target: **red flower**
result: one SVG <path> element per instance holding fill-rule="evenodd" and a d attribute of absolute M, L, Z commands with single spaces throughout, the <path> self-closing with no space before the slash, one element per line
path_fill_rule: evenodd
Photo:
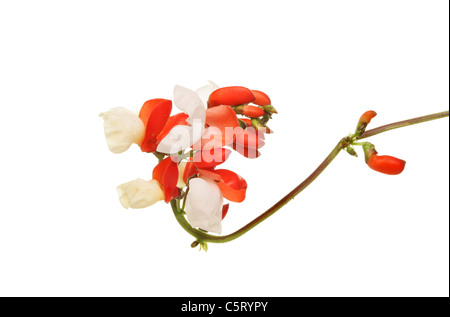
<path fill-rule="evenodd" d="M 379 156 L 376 152 L 369 157 L 367 162 L 368 166 L 372 169 L 379 172 L 390 175 L 398 175 L 404 170 L 406 162 L 403 160 L 390 156 L 384 155 L 386 156 Z"/>
<path fill-rule="evenodd" d="M 401 173 L 404 169 L 406 162 L 403 160 L 390 156 L 379 156 L 373 144 L 366 142 L 363 146 L 365 156 L 365 160 L 368 166 L 375 171 L 390 175 L 397 175 Z"/>

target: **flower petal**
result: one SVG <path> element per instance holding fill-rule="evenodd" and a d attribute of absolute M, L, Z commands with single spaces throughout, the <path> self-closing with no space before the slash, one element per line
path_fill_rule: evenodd
<path fill-rule="evenodd" d="M 156 150 L 158 143 L 157 137 L 163 129 L 170 115 L 172 107 L 172 101 L 165 99 L 153 99 L 145 102 L 140 111 L 139 116 L 143 122 L 146 127 L 145 136 L 142 142 L 141 147 L 142 152 L 153 152 Z"/>
<path fill-rule="evenodd" d="M 220 147 L 233 143 L 235 130 L 239 127 L 239 122 L 234 110 L 227 106 L 218 106 L 206 110 L 206 120 L 205 122 L 208 127 L 202 137 L 201 142 L 194 145 L 194 150 L 206 149 L 209 150 L 216 147 Z"/>
<path fill-rule="evenodd" d="M 271 101 L 268 95 L 261 91 L 255 90 L 251 90 L 255 97 L 255 101 L 254 99 L 253 103 L 260 106 L 270 105 L 271 103 Z"/>
<path fill-rule="evenodd" d="M 235 131 L 237 131 L 235 141 L 236 144 L 244 147 L 251 148 L 259 149 L 260 148 L 264 145 L 264 141 L 258 136 L 256 130 L 252 127 L 247 127 L 249 128 L 245 129 L 240 128 Z"/>
<path fill-rule="evenodd" d="M 184 183 L 187 184 L 189 178 L 194 175 L 198 173 L 197 169 L 193 162 L 187 162 L 186 165 L 185 170 L 184 168 L 183 179 Z"/>
<path fill-rule="evenodd" d="M 224 219 L 228 212 L 229 208 L 229 204 L 224 204 L 222 210 L 222 220 Z"/>
<path fill-rule="evenodd" d="M 218 85 L 211 81 L 208 81 L 208 84 L 204 86 L 201 87 L 195 91 L 202 101 L 206 109 L 208 99 L 210 95 L 213 91 L 218 89 L 219 87 Z"/>
<path fill-rule="evenodd" d="M 193 161 L 196 167 L 202 169 L 212 168 L 225 162 L 231 153 L 230 149 L 220 148 L 212 148 L 211 150 L 207 150 L 199 151 L 193 156 Z"/>
<path fill-rule="evenodd" d="M 176 85 L 174 89 L 174 102 L 177 107 L 182 111 L 188 115 L 190 119 L 198 119 L 202 122 L 206 121 L 205 120 L 205 107 L 202 101 L 198 95 L 193 91 L 182 86 Z"/>
<path fill-rule="evenodd" d="M 167 136 L 167 135 L 174 126 L 179 125 L 186 125 L 188 124 L 186 120 L 188 117 L 188 115 L 184 113 L 180 113 L 169 117 L 169 118 L 162 131 L 158 134 L 157 139 L 160 142 L 163 138 Z"/>
<path fill-rule="evenodd" d="M 186 214 L 188 220 L 193 227 L 197 227 L 207 231 L 220 234 L 221 232 L 222 209 L 223 201 L 223 196 L 218 186 L 214 182 L 200 178 L 194 178 L 189 181 L 189 191 L 186 200 Z"/>
<path fill-rule="evenodd" d="M 186 182 L 184 180 L 184 173 L 186 168 L 187 162 L 183 161 L 178 164 L 178 180 L 176 186 L 179 188 L 183 188 L 186 186 Z"/>
<path fill-rule="evenodd" d="M 206 119 L 205 123 L 209 126 L 212 126 L 218 128 L 225 133 L 225 128 L 231 128 L 233 129 L 240 126 L 236 114 L 233 109 L 227 106 L 216 106 L 218 107 L 211 108 L 206 110 Z"/>
<path fill-rule="evenodd" d="M 134 208 L 134 209 L 147 207 L 159 201 L 164 199 L 164 194 L 157 180 L 146 181 L 142 179 L 137 179 L 132 181 L 125 183 L 117 187 L 118 192 L 120 201 L 124 208 Z"/>
<path fill-rule="evenodd" d="M 208 179 L 217 183 L 224 197 L 229 200 L 235 202 L 241 202 L 245 200 L 247 185 L 246 181 L 242 177 L 235 173 L 229 170 L 224 169 L 212 170 L 203 169 L 199 169 L 199 176 L 205 179 Z"/>
<path fill-rule="evenodd" d="M 178 167 L 176 162 L 171 157 L 167 157 L 160 162 L 153 170 L 153 179 L 157 180 L 161 184 L 163 188 L 164 194 L 164 198 L 165 202 L 169 202 L 172 199 L 178 196 L 178 190 L 177 186 L 178 178 Z"/>
<path fill-rule="evenodd" d="M 159 152 L 169 154 L 175 154 L 191 146 L 198 141 L 201 137 L 204 129 L 201 124 L 195 124 L 194 126 L 178 125 L 173 127 L 170 131 L 159 143 L 156 149 Z"/>
<path fill-rule="evenodd" d="M 225 87 L 215 90 L 209 97 L 208 102 L 208 108 L 216 107 L 220 105 L 235 106 L 243 104 L 247 104 L 255 100 L 255 96 L 253 95 L 252 91 L 247 88 L 238 86 L 233 86 L 229 87 Z"/>
<path fill-rule="evenodd" d="M 100 117 L 104 118 L 104 131 L 107 144 L 110 151 L 117 154 L 126 151 L 133 143 L 140 144 L 144 138 L 145 128 L 143 123 L 136 114 L 126 108 L 118 107 L 106 112 L 100 113 Z"/>
<path fill-rule="evenodd" d="M 233 143 L 232 148 L 237 152 L 247 158 L 249 158 L 251 159 L 259 157 L 261 154 L 256 148 L 248 147 L 243 146 L 239 144 Z"/>
<path fill-rule="evenodd" d="M 224 197 L 229 200 L 235 202 L 241 202 L 245 200 L 247 185 L 246 181 L 242 177 L 235 173 L 229 170 L 222 169 L 213 171 L 223 179 L 218 183 L 218 185 Z"/>

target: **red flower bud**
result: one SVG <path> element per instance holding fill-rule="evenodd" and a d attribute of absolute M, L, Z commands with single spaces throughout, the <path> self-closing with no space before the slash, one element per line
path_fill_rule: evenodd
<path fill-rule="evenodd" d="M 238 86 L 234 86 L 230 87 L 226 87 L 220 88 L 212 92 L 209 97 L 208 102 L 208 108 L 216 107 L 220 105 L 235 106 L 249 103 L 254 101 L 255 97 L 251 90 L 247 88 Z"/>
<path fill-rule="evenodd" d="M 265 111 L 263 109 L 256 106 L 248 105 L 242 105 L 240 106 L 234 107 L 234 109 L 237 114 L 241 114 L 250 118 L 258 118 L 264 115 L 265 113 Z"/>
<path fill-rule="evenodd" d="M 363 134 L 367 126 L 370 122 L 377 114 L 375 111 L 369 110 L 371 111 L 367 111 L 360 117 L 355 133 L 355 135 L 359 136 Z"/>
<path fill-rule="evenodd" d="M 255 97 L 255 100 L 252 102 L 257 105 L 262 106 L 270 105 L 271 103 L 271 101 L 267 94 L 266 94 L 263 92 L 256 90 L 251 90 Z"/>
<path fill-rule="evenodd" d="M 370 123 L 371 119 L 372 119 L 378 114 L 374 111 L 370 110 L 371 111 L 366 111 L 360 118 L 359 122 L 357 123 L 362 124 L 360 123 L 366 124 L 366 125 Z"/>

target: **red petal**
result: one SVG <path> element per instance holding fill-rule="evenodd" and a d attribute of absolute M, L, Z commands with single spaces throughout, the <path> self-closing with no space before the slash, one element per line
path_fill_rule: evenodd
<path fill-rule="evenodd" d="M 220 147 L 233 143 L 235 129 L 239 128 L 239 122 L 235 112 L 229 106 L 218 106 L 207 110 L 206 111 L 206 118 L 205 122 L 208 127 L 201 140 L 194 145 L 194 150 L 204 149 L 209 150 L 216 147 Z"/>
<path fill-rule="evenodd" d="M 245 122 L 247 126 L 251 126 L 251 120 L 247 118 L 240 118 L 240 120 L 244 122 L 244 124 Z"/>
<path fill-rule="evenodd" d="M 254 99 L 253 103 L 260 106 L 270 105 L 271 103 L 271 101 L 267 94 L 266 94 L 263 92 L 256 90 L 251 90 L 255 97 L 255 101 Z"/>
<path fill-rule="evenodd" d="M 197 171 L 196 167 L 193 162 L 187 162 L 184 172 L 183 176 L 183 180 L 186 184 L 189 178 L 197 173 Z"/>
<path fill-rule="evenodd" d="M 240 154 L 246 157 L 247 158 L 256 158 L 260 156 L 262 154 L 255 148 L 251 148 L 245 147 L 241 145 L 234 143 L 233 142 L 232 148 Z"/>
<path fill-rule="evenodd" d="M 179 125 L 186 125 L 188 124 L 186 120 L 189 116 L 187 114 L 183 113 L 179 113 L 168 118 L 168 119 L 162 131 L 158 134 L 157 139 L 160 142 L 170 131 L 174 126 Z"/>
<path fill-rule="evenodd" d="M 198 151 L 193 157 L 193 161 L 196 167 L 201 169 L 212 168 L 223 163 L 228 157 L 231 153 L 230 149 L 220 148 L 222 149 L 215 148 L 210 149 L 212 150 Z"/>
<path fill-rule="evenodd" d="M 156 180 L 161 184 L 163 184 L 164 176 L 165 171 L 166 173 L 167 168 L 172 160 L 172 158 L 171 157 L 167 157 L 157 164 L 153 170 L 153 173 L 152 178 Z"/>
<path fill-rule="evenodd" d="M 142 121 L 146 127 L 145 137 L 141 145 L 141 150 L 144 152 L 151 152 L 155 151 L 158 144 L 157 136 L 163 129 L 170 115 L 172 107 L 172 103 L 170 100 L 162 99 L 153 99 L 145 102 L 140 111 L 139 116 Z"/>
<path fill-rule="evenodd" d="M 165 197 L 165 202 L 167 203 L 174 198 L 176 198 L 179 194 L 177 186 L 176 187 L 178 180 L 178 165 L 175 161 L 171 161 L 164 174 L 163 187 L 163 189 Z"/>
<path fill-rule="evenodd" d="M 376 171 L 386 174 L 391 175 L 398 175 L 404 170 L 406 162 L 402 160 L 395 157 L 384 155 L 386 156 L 379 156 L 376 154 L 372 154 L 369 158 L 367 163 L 369 167 Z"/>
<path fill-rule="evenodd" d="M 172 199 L 178 195 L 178 190 L 176 186 L 178 179 L 178 167 L 177 162 L 172 159 L 171 157 L 167 157 L 158 164 L 153 170 L 153 179 L 157 180 L 161 185 L 162 185 L 165 197 L 165 202 L 169 202 Z"/>
<path fill-rule="evenodd" d="M 206 110 L 206 118 L 205 123 L 209 126 L 215 127 L 219 129 L 224 133 L 226 128 L 234 128 L 239 126 L 239 122 L 235 112 L 230 107 L 224 106 L 218 106 L 213 108 Z"/>
<path fill-rule="evenodd" d="M 198 169 L 199 175 L 199 177 L 210 179 L 210 180 L 218 182 L 222 181 L 222 180 L 221 176 L 215 173 L 215 171 L 204 169 Z"/>
<path fill-rule="evenodd" d="M 236 134 L 235 141 L 236 144 L 244 147 L 253 148 L 257 149 L 262 147 L 264 145 L 264 141 L 260 138 L 258 136 L 255 132 L 256 132 L 254 128 L 253 131 L 249 128 L 247 129 L 239 129 Z"/>
<path fill-rule="evenodd" d="M 226 87 L 220 88 L 211 93 L 208 100 L 208 108 L 215 107 L 221 105 L 234 106 L 243 104 L 247 104 L 255 100 L 255 96 L 253 95 L 252 91 L 247 88 L 238 86 L 233 86 L 231 87 Z"/>
<path fill-rule="evenodd" d="M 214 170 L 215 174 L 219 175 L 221 179 L 218 183 L 218 185 L 221 190 L 224 197 L 229 200 L 235 202 L 242 202 L 245 198 L 247 186 L 246 180 L 234 172 L 224 169 Z"/>
<path fill-rule="evenodd" d="M 229 204 L 224 204 L 222 210 L 222 220 L 224 219 L 229 209 Z"/>

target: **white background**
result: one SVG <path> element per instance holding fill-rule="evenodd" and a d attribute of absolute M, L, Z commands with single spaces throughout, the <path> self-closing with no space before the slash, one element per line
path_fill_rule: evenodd
<path fill-rule="evenodd" d="M 449 106 L 449 1 L 41 1 L 0 1 L 0 141 L 0 296 L 449 296 L 449 154 L 447 118 L 381 134 L 370 139 L 381 153 L 407 160 L 405 172 L 397 177 L 379 174 L 365 166 L 361 150 L 359 159 L 342 153 L 312 185 L 272 217 L 237 240 L 223 245 L 210 244 L 208 253 L 189 248 L 193 239 L 176 222 L 169 207 L 162 202 L 143 210 L 123 210 L 114 187 L 135 178 L 150 178 L 157 159 L 135 147 L 118 156 L 107 151 L 100 112 L 120 106 L 137 111 L 147 98 L 171 98 L 174 84 L 196 89 L 211 79 L 221 86 L 240 85 L 267 92 L 279 113 L 270 125 L 276 133 L 268 136 L 260 158 L 249 161 L 235 152 L 223 166 L 241 174 L 248 182 L 247 199 L 241 204 L 233 204 L 223 224 L 224 234 L 233 232 L 275 203 L 311 173 L 341 138 L 353 131 L 360 115 L 368 109 L 379 112 L 370 127 L 446 110 Z"/>

